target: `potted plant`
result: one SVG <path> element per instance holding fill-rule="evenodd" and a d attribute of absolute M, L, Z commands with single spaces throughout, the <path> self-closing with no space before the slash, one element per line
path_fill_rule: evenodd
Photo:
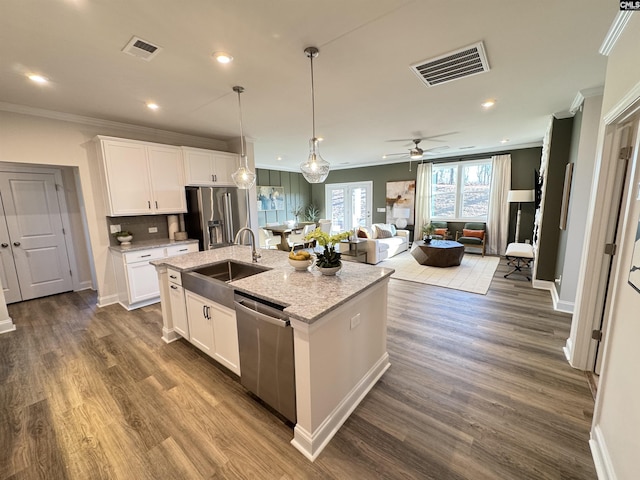
<path fill-rule="evenodd" d="M 113 234 L 120 243 L 122 245 L 130 245 L 131 241 L 133 237 L 131 233 L 128 231 L 120 231 Z"/>
<path fill-rule="evenodd" d="M 426 243 L 430 243 L 432 238 L 431 237 L 435 230 L 435 228 L 430 221 L 428 224 L 423 224 L 422 229 L 423 241 Z"/>
<path fill-rule="evenodd" d="M 295 219 L 295 223 L 297 224 L 299 223 L 299 219 L 305 212 L 305 207 L 303 206 L 297 206 L 293 208 L 292 207 L 291 213 L 294 215 Z"/>
<path fill-rule="evenodd" d="M 350 232 L 343 232 L 338 234 L 330 235 L 318 228 L 305 237 L 305 240 L 316 240 L 317 244 L 323 247 L 323 253 L 316 253 L 316 266 L 323 275 L 335 275 L 336 272 L 339 271 L 342 265 L 340 252 L 335 250 L 335 245 L 342 240 L 349 238 Z"/>
<path fill-rule="evenodd" d="M 307 206 L 306 211 L 306 219 L 311 222 L 316 222 L 319 220 L 320 216 L 320 210 L 312 203 Z"/>

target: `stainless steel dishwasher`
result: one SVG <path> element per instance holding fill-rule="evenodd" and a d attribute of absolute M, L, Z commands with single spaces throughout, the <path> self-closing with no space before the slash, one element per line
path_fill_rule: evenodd
<path fill-rule="evenodd" d="M 295 370 L 294 363 L 293 330 L 287 317 L 282 307 L 236 291 L 235 299 L 240 357 L 241 383 L 263 401 L 290 421 L 296 424 Z"/>

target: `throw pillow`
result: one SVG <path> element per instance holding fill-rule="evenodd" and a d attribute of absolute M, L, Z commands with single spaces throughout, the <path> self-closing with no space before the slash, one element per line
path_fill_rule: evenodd
<path fill-rule="evenodd" d="M 396 236 L 397 232 L 396 227 L 394 224 L 384 224 L 384 228 L 392 232 L 392 236 Z"/>
<path fill-rule="evenodd" d="M 436 228 L 434 232 L 437 235 L 445 236 L 447 233 L 447 228 Z"/>
<path fill-rule="evenodd" d="M 391 230 L 390 230 L 376 226 L 377 236 L 377 238 L 389 238 L 393 237 Z"/>
<path fill-rule="evenodd" d="M 370 234 L 368 230 L 367 231 L 364 227 L 360 227 L 358 230 L 357 235 L 358 238 L 370 238 Z"/>
<path fill-rule="evenodd" d="M 466 237 L 475 237 L 480 239 L 484 239 L 485 231 L 483 230 L 477 230 L 463 229 L 463 236 Z"/>

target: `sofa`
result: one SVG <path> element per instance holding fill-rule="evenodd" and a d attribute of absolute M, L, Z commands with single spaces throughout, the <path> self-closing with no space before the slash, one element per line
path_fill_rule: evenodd
<path fill-rule="evenodd" d="M 367 255 L 366 263 L 371 264 L 376 264 L 387 258 L 389 258 L 400 253 L 408 250 L 409 244 L 409 230 L 396 229 L 394 225 L 388 224 L 374 224 L 369 228 L 361 226 L 358 232 L 358 237 L 365 239 Z"/>

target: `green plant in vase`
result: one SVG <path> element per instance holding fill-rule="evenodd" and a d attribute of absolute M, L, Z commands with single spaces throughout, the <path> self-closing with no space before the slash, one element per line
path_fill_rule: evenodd
<path fill-rule="evenodd" d="M 423 236 L 423 241 L 427 242 L 427 243 L 431 241 L 431 237 L 435 231 L 435 228 L 431 222 L 427 223 L 429 224 L 424 224 L 421 231 Z"/>
<path fill-rule="evenodd" d="M 316 266 L 321 269 L 326 268 L 332 268 L 341 267 L 341 253 L 335 250 L 335 245 L 341 241 L 349 238 L 350 232 L 343 232 L 338 234 L 330 235 L 318 228 L 313 231 L 304 238 L 309 241 L 314 240 L 323 248 L 322 253 L 317 253 Z"/>

